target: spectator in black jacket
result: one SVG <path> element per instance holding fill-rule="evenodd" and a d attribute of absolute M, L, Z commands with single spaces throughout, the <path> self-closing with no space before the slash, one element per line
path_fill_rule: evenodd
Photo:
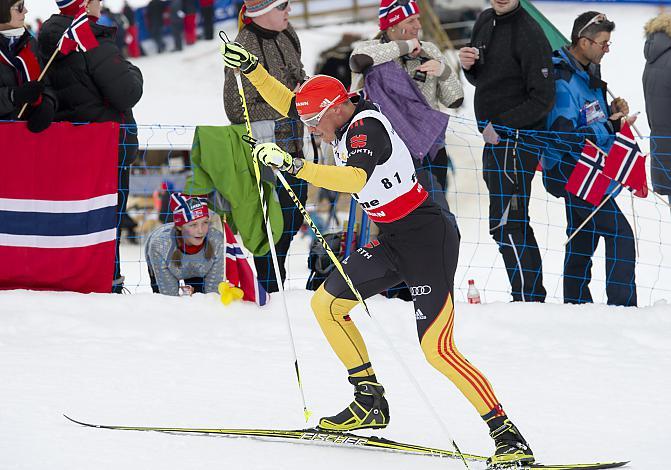
<path fill-rule="evenodd" d="M 28 119 L 28 129 L 33 132 L 40 132 L 48 128 L 53 119 L 56 106 L 56 98 L 50 90 L 45 90 L 45 83 L 36 81 L 41 71 L 36 42 L 26 29 L 24 24 L 27 8 L 22 0 L 0 0 L 0 120 L 16 120 L 24 105 L 28 105 L 22 117 Z"/>
<path fill-rule="evenodd" d="M 471 47 L 464 47 L 459 52 L 459 58 L 466 77 L 475 87 L 475 115 L 486 142 L 483 152 L 483 176 L 490 194 L 489 222 L 491 234 L 498 245 L 504 261 L 512 289 L 513 301 L 544 301 L 546 294 L 542 279 L 542 266 L 540 254 L 533 230 L 529 224 L 528 208 L 532 181 L 539 159 L 538 146 L 534 144 L 531 131 L 544 129 L 545 119 L 553 105 L 555 91 L 552 73 L 552 50 L 540 26 L 521 6 L 518 0 L 491 0 L 492 8 L 482 12 L 474 26 L 471 39 Z"/>
<path fill-rule="evenodd" d="M 131 108 L 136 105 L 142 96 L 143 80 L 140 70 L 122 57 L 114 39 L 115 29 L 96 24 L 95 19 L 100 14 L 101 0 L 85 0 L 87 11 L 91 18 L 90 27 L 99 45 L 85 52 L 73 52 L 67 55 L 59 54 L 50 67 L 49 76 L 59 102 L 56 119 L 74 122 L 117 122 L 121 124 L 118 149 L 119 165 L 119 200 L 118 211 L 121 221 L 126 210 L 130 167 L 137 155 L 137 129 Z M 60 14 L 52 15 L 44 24 L 39 35 L 40 52 L 43 58 L 51 56 L 64 32 L 69 27 L 78 6 L 62 8 Z M 123 288 L 123 279 L 121 275 L 118 252 L 119 232 L 117 232 L 116 263 L 113 291 L 120 292 Z"/>

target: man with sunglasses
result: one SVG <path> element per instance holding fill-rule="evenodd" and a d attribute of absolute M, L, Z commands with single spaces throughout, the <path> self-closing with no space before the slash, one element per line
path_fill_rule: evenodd
<path fill-rule="evenodd" d="M 295 89 L 304 79 L 306 75 L 301 60 L 301 49 L 298 36 L 289 22 L 289 15 L 291 8 L 289 0 L 245 0 L 240 16 L 242 26 L 235 41 L 256 56 L 269 74 L 291 90 Z M 303 158 L 302 146 L 303 126 L 294 119 L 287 119 L 267 104 L 247 79 L 243 78 L 243 84 L 250 120 L 256 125 L 274 127 L 274 140 L 280 148 L 297 158 Z M 286 256 L 293 238 L 303 224 L 303 218 L 284 188 L 278 184 L 277 192 L 284 220 L 284 230 L 280 240 L 275 244 L 282 283 L 286 277 Z M 236 81 L 231 69 L 225 73 L 224 94 L 224 106 L 229 121 L 234 124 L 241 124 L 245 122 Z M 268 292 L 278 292 L 278 286 L 270 252 L 254 258 L 259 281 Z M 286 179 L 303 204 L 307 201 L 307 183 L 297 179 L 292 174 L 285 174 Z"/>
<path fill-rule="evenodd" d="M 223 61 L 227 67 L 239 67 L 265 100 L 283 115 L 299 117 L 312 133 L 333 145 L 337 166 L 317 164 L 294 157 L 272 143 L 256 145 L 254 155 L 264 164 L 290 173 L 319 187 L 350 194 L 380 229 L 379 237 L 350 255 L 343 263 L 343 268 L 363 298 L 369 298 L 403 281 L 412 288 L 417 332 L 422 351 L 430 364 L 455 384 L 488 426 L 496 447 L 490 463 L 499 464 L 534 462 L 534 456 L 527 443 L 507 416 L 486 377 L 458 351 L 452 336 L 454 321 L 453 287 L 459 248 L 459 235 L 454 224 L 417 180 L 410 152 L 389 121 L 372 102 L 363 99 L 353 102 L 341 82 L 332 77 L 317 75 L 304 82 L 295 93 L 269 75 L 257 58 L 236 43 L 222 44 Z M 334 270 L 313 295 L 311 305 L 316 318 L 329 343 L 347 371 L 348 380 L 354 387 L 354 400 L 338 414 L 319 419 L 319 428 L 342 431 L 366 428 L 384 428 L 389 424 L 390 416 L 384 388 L 378 380 L 363 339 L 349 314 L 359 302 L 339 271 Z"/>
<path fill-rule="evenodd" d="M 602 13 L 590 11 L 578 16 L 573 25 L 570 46 L 554 51 L 553 60 L 557 100 L 547 119 L 548 130 L 553 131 L 548 137 L 546 148 L 543 153 L 544 184 L 550 193 L 565 200 L 568 235 L 572 234 L 595 209 L 593 205 L 564 190 L 587 139 L 607 153 L 624 119 L 631 123 L 635 122 L 635 116 L 627 118 L 629 107 L 625 99 L 617 98 L 608 104 L 606 100 L 607 85 L 600 77 L 600 61 L 609 50 L 611 37 L 615 24 Z M 633 229 L 613 198 L 610 198 L 566 246 L 563 282 L 564 303 L 581 303 L 592 302 L 590 289 L 592 258 L 600 238 L 604 237 L 606 258 L 606 290 L 608 305 L 636 306 L 637 302 L 635 279 L 635 247 Z"/>
<path fill-rule="evenodd" d="M 537 148 L 529 132 L 544 128 L 546 117 L 554 102 L 554 86 L 551 71 L 551 48 L 540 26 L 521 6 L 519 0 L 491 0 L 492 7 L 482 12 L 474 25 L 470 46 L 460 49 L 459 58 L 466 78 L 475 88 L 474 105 L 475 115 L 486 142 L 482 154 L 483 176 L 489 192 L 489 230 L 502 255 L 511 287 L 512 301 L 543 302 L 547 292 L 543 286 L 542 263 L 539 249 L 530 221 L 529 210 L 532 182 L 539 159 Z"/>

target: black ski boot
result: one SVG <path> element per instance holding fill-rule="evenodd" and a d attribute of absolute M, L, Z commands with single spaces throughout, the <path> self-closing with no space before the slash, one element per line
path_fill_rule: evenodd
<path fill-rule="evenodd" d="M 487 462 L 492 469 L 498 466 L 520 465 L 533 463 L 535 460 L 533 453 L 528 444 L 514 424 L 510 421 L 506 415 L 492 418 L 488 423 L 490 430 L 490 436 L 494 439 L 496 449 L 494 455 L 489 458 Z"/>
<path fill-rule="evenodd" d="M 351 377 L 348 379 L 355 387 L 355 400 L 345 409 L 334 416 L 321 418 L 318 427 L 325 430 L 338 431 L 349 431 L 357 429 L 368 428 L 378 429 L 386 427 L 389 422 L 389 409 L 387 401 L 384 397 L 384 389 L 382 385 L 377 382 L 375 376 L 358 378 Z"/>

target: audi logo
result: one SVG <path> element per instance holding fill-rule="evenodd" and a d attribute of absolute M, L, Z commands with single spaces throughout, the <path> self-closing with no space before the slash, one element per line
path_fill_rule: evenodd
<path fill-rule="evenodd" d="M 430 285 L 425 285 L 423 286 L 414 286 L 410 287 L 411 293 L 413 297 L 430 294 L 432 290 Z"/>

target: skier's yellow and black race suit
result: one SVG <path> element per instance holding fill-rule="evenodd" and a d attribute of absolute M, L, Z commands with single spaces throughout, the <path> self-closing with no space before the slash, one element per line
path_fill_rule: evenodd
<path fill-rule="evenodd" d="M 454 320 L 453 289 L 459 246 L 459 233 L 418 182 L 409 152 L 384 115 L 373 104 L 362 99 L 357 105 L 353 117 L 336 134 L 337 140 L 333 144 L 338 166 L 317 165 L 307 161 L 296 176 L 317 186 L 332 190 L 351 193 L 379 228 L 379 237 L 350 255 L 343 264 L 344 269 L 363 298 L 368 298 L 403 281 L 408 285 L 413 296 L 418 337 L 425 356 L 429 363 L 453 382 L 486 421 L 504 413 L 489 382 L 481 372 L 459 352 L 453 340 Z M 375 375 L 365 344 L 349 313 L 358 302 L 338 271 L 334 270 L 313 296 L 311 305 L 324 334 L 351 377 L 367 377 Z M 284 115 L 297 117 L 293 93 L 270 77 L 261 65 L 246 75 L 269 103 Z"/>

